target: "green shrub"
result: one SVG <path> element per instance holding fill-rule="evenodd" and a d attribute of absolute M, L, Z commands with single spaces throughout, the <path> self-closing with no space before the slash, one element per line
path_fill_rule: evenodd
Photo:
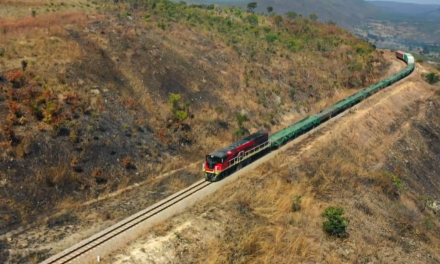
<path fill-rule="evenodd" d="M 435 73 L 432 72 L 424 76 L 425 80 L 430 84 L 434 84 L 440 81 L 440 77 Z"/>
<path fill-rule="evenodd" d="M 178 107 L 178 103 L 181 98 L 181 95 L 179 94 L 170 93 L 168 100 L 174 110 L 175 109 Z"/>
<path fill-rule="evenodd" d="M 248 121 L 248 119 L 246 115 L 243 115 L 239 113 L 237 113 L 236 116 L 236 120 L 239 127 L 242 127 L 244 122 L 247 121 Z"/>
<path fill-rule="evenodd" d="M 301 209 L 301 197 L 300 195 L 296 195 L 294 199 L 292 205 L 292 211 L 295 212 L 300 211 Z"/>
<path fill-rule="evenodd" d="M 272 43 L 276 40 L 277 40 L 278 36 L 275 34 L 267 34 L 266 37 L 267 42 Z"/>
<path fill-rule="evenodd" d="M 246 136 L 250 134 L 248 130 L 247 129 L 243 127 L 240 127 L 236 129 L 235 132 L 235 136 L 239 138 Z"/>
<path fill-rule="evenodd" d="M 182 121 L 186 119 L 188 115 L 186 111 L 178 110 L 175 114 L 178 119 L 182 120 Z"/>
<path fill-rule="evenodd" d="M 346 232 L 346 227 L 348 226 L 349 220 L 341 215 L 345 214 L 344 213 L 344 209 L 340 207 L 329 207 L 325 209 L 326 210 L 322 213 L 322 217 L 324 217 L 328 219 L 327 221 L 323 222 L 323 230 L 327 233 L 333 236 L 342 237 L 348 234 Z"/>

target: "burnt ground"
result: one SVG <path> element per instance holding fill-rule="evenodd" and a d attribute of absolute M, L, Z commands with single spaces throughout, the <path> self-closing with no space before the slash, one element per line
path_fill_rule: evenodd
<path fill-rule="evenodd" d="M 78 107 L 65 102 L 59 103 L 68 115 L 59 125 L 26 131 L 26 127 L 16 127 L 16 137 L 22 146 L 20 152 L 12 150 L 0 163 L 0 169 L 4 176 L 1 188 L 2 192 L 13 201 L 20 201 L 22 208 L 31 208 L 36 215 L 51 208 L 73 191 L 75 198 L 95 198 L 101 191 L 100 186 L 106 186 L 105 190 L 112 191 L 117 189 L 121 182 L 128 185 L 140 180 L 151 174 L 166 155 L 176 156 L 182 144 L 195 143 L 186 135 L 190 127 L 184 125 L 167 127 L 174 136 L 164 144 L 157 138 L 158 128 L 153 129 L 149 123 L 152 114 L 137 103 L 131 101 L 139 91 L 134 91 L 123 73 L 118 69 L 118 65 L 127 63 L 131 65 L 131 71 L 142 78 L 147 84 L 146 91 L 160 91 L 152 94 L 153 100 L 166 101 L 169 92 L 182 93 L 189 98 L 200 98 L 203 93 L 203 102 L 217 100 L 209 93 L 187 91 L 185 84 L 178 83 L 203 73 L 208 82 L 215 78 L 197 68 L 192 68 L 191 64 L 169 50 L 162 51 L 156 47 L 148 52 L 147 45 L 155 46 L 155 40 L 146 38 L 137 41 L 146 45 L 135 49 L 132 56 L 117 58 L 115 63 L 110 57 L 114 54 L 123 54 L 123 50 L 130 44 L 128 40 L 115 33 L 108 33 L 111 52 L 102 50 L 94 41 L 82 36 L 73 30 L 69 30 L 69 36 L 77 42 L 87 59 L 68 64 L 61 69 L 56 66 L 51 69 L 59 72 L 56 77 L 77 94 L 83 94 L 83 103 Z M 33 84 L 34 70 L 29 66 L 25 76 L 25 82 L 30 79 L 23 87 L 17 88 L 3 87 L 3 112 L 5 116 L 9 110 L 6 103 L 10 89 L 22 96 L 26 90 L 39 90 L 45 80 Z M 35 214 L 28 214 L 25 219 L 15 218 L 19 222 L 32 220 Z M 195 108 L 200 107 L 201 100 L 193 100 L 192 104 Z M 181 67 L 185 68 L 190 75 L 182 77 Z M 24 214 L 10 209 L 11 216 Z M 130 158 L 130 167 L 123 163 L 125 158 Z M 14 188 L 16 182 L 20 182 L 22 186 L 18 190 Z M 127 99 L 120 99 L 124 93 L 128 93 Z M 11 219 L 4 227 L 15 222 Z M 185 159 L 191 162 L 191 157 L 186 155 Z M 52 95 L 52 99 L 55 103 L 57 99 Z M 101 25 L 100 31 L 107 25 Z M 30 122 L 39 123 L 29 118 Z M 36 181 L 43 184 L 32 184 Z"/>

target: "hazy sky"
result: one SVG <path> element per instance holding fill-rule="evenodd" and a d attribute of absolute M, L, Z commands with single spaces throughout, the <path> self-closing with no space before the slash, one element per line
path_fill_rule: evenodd
<path fill-rule="evenodd" d="M 373 0 L 376 1 L 388 1 L 397 2 L 408 3 L 425 4 L 439 4 L 440 6 L 440 0 Z M 369 1 L 373 1 L 371 0 L 366 0 Z"/>

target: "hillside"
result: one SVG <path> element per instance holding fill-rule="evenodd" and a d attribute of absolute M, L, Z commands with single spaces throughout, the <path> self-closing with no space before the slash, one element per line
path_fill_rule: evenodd
<path fill-rule="evenodd" d="M 350 29 L 354 26 L 359 25 L 366 19 L 371 17 L 375 17 L 383 12 L 380 8 L 372 5 L 362 0 L 298 0 L 294 1 L 272 0 L 257 0 L 257 8 L 254 10 L 258 13 L 267 12 L 266 8 L 269 6 L 273 6 L 273 12 L 284 15 L 286 12 L 291 11 L 308 18 L 310 14 L 314 13 L 318 16 L 318 20 L 322 22 L 334 21 L 340 26 L 346 29 Z M 221 2 L 221 5 L 232 5 L 243 7 L 243 11 L 247 9 L 247 2 L 242 2 L 226 3 Z"/>
<path fill-rule="evenodd" d="M 361 38 L 367 39 L 370 43 L 374 43 L 378 48 L 391 49 L 401 49 L 408 50 L 418 55 L 423 55 L 424 61 L 437 61 L 439 60 L 436 52 L 425 53 L 426 47 L 433 43 L 437 43 L 440 36 L 438 14 L 438 10 L 439 5 L 431 4 L 415 4 L 386 1 L 365 1 L 359 0 L 355 1 L 347 0 L 317 0 L 307 1 L 301 0 L 289 1 L 267 0 L 252 1 L 257 3 L 256 13 L 263 13 L 267 14 L 269 6 L 273 8 L 272 15 L 277 14 L 283 15 L 287 13 L 293 17 L 298 16 L 309 17 L 313 14 L 313 18 L 325 23 L 334 24 L 334 23 Z M 224 1 L 207 0 L 203 1 L 189 1 L 192 3 L 201 3 L 207 5 L 212 5 L 217 2 L 220 7 L 227 7 L 236 6 L 246 10 L 249 2 L 243 1 Z"/>
<path fill-rule="evenodd" d="M 1 1 L 0 42 L 0 115 L 1 119 L 0 194 L 0 229 L 2 233 L 27 223 L 49 225 L 51 230 L 64 225 L 63 220 L 45 221 L 54 212 L 82 210 L 81 203 L 142 181 L 149 189 L 143 193 L 154 193 L 151 197 L 138 197 L 143 202 L 108 218 L 118 219 L 202 177 L 199 164 L 206 153 L 258 129 L 275 130 L 300 118 L 318 104 L 326 104 L 379 80 L 389 66 L 382 54 L 373 47 L 335 26 L 318 23 L 305 18 L 290 19 L 246 14 L 237 9 L 207 10 L 168 1 L 150 0 L 116 4 L 112 1 L 24 1 Z M 184 169 L 191 163 L 198 167 L 172 177 L 159 176 L 174 169 Z"/>
<path fill-rule="evenodd" d="M 430 86 L 420 78 L 420 74 L 425 72 L 424 66 L 418 64 L 418 68 L 410 78 L 373 96 L 342 117 L 338 118 L 318 131 L 286 147 L 284 152 L 252 171 L 240 174 L 236 182 L 231 183 L 190 210 L 154 227 L 141 238 L 115 253 L 111 258 L 104 259 L 104 264 L 159 263 L 352 263 L 401 263 L 432 264 L 440 262 L 440 192 L 438 159 L 440 130 L 440 86 Z M 326 219 L 321 214 L 330 206 L 342 208 L 348 221 L 347 232 L 342 237 L 330 236 L 323 231 L 323 224 Z"/>
<path fill-rule="evenodd" d="M 425 13 L 433 11 L 439 8 L 440 8 L 440 5 L 419 4 L 413 3 L 406 3 L 387 1 L 368 1 L 368 3 L 381 8 L 388 12 L 404 14 L 411 15 L 416 15 Z"/>
<path fill-rule="evenodd" d="M 313 22 L 307 19 L 283 20 L 274 24 L 274 18 L 243 14 L 238 10 L 205 10 L 167 1 L 140 1 L 135 5 L 82 1 L 72 4 L 53 1 L 50 8 L 28 1 L 1 3 L 7 7 L 0 25 L 3 34 L 0 41 L 2 90 L 0 97 L 0 114 L 2 121 L 1 145 L 3 150 L 0 162 L 2 212 L 7 212 L 1 220 L 1 227 L 31 221 L 38 215 L 65 201 L 85 200 L 203 159 L 205 153 L 223 145 L 246 133 L 260 129 L 277 129 L 286 114 L 297 118 L 315 103 L 331 98 L 341 90 L 360 88 L 377 81 L 387 64 L 381 54 L 370 46 L 337 27 Z M 243 116 L 248 120 L 238 126 L 236 115 Z M 21 11 L 30 7 L 35 11 L 34 17 Z"/>
<path fill-rule="evenodd" d="M 440 21 L 440 7 L 439 7 L 435 10 L 433 10 L 420 15 L 419 18 L 422 19 L 430 21 L 436 21 L 436 22 Z"/>

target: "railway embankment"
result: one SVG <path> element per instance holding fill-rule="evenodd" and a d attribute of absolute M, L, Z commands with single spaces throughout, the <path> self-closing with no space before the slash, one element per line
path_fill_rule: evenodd
<path fill-rule="evenodd" d="M 440 139 L 440 87 L 427 84 L 420 75 L 426 71 L 428 66 L 418 65 L 416 71 L 404 81 L 384 90 L 357 106 L 353 110 L 326 126 L 324 133 L 317 133 L 314 139 L 305 144 L 294 144 L 288 149 L 254 170 L 250 170 L 237 180 L 186 212 L 155 227 L 141 238 L 114 254 L 102 263 L 129 263 L 154 261 L 158 263 L 176 262 L 183 263 L 217 263 L 221 262 L 248 263 L 268 262 L 273 263 L 439 263 L 440 259 L 439 167 Z M 330 206 L 342 207 L 349 222 L 346 235 L 341 238 L 330 236 L 323 231 L 323 211 Z"/>

